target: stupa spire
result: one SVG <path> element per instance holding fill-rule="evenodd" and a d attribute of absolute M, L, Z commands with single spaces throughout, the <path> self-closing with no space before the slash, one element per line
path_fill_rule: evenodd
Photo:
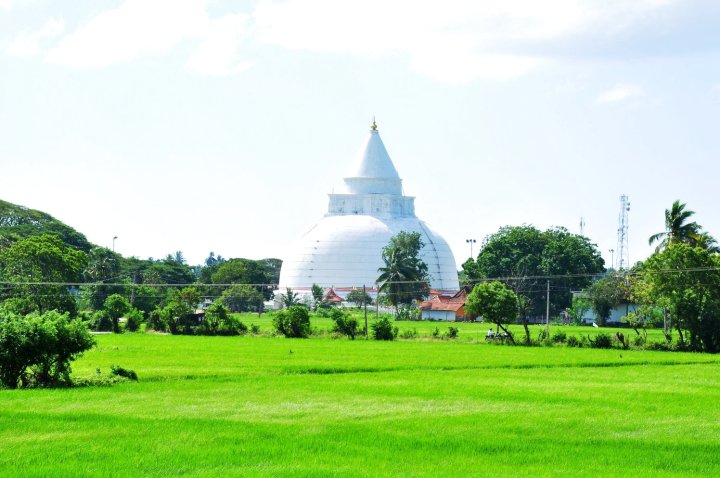
<path fill-rule="evenodd" d="M 379 134 L 374 118 L 369 133 L 360 151 L 344 179 L 347 192 L 351 194 L 381 194 L 402 195 L 401 179 L 391 159 Z"/>

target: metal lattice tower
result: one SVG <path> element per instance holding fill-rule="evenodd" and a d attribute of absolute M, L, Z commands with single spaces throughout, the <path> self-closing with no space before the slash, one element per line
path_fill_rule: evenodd
<path fill-rule="evenodd" d="M 624 194 L 620 196 L 621 208 L 618 221 L 617 246 L 617 254 L 616 258 L 617 262 L 618 270 L 627 269 L 630 265 L 628 239 L 628 230 L 629 226 L 628 219 L 628 214 L 630 210 L 630 206 L 629 197 Z"/>

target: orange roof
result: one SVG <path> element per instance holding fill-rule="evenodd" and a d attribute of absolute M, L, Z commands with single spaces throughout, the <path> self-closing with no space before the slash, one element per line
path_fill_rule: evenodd
<path fill-rule="evenodd" d="M 458 312 L 465 304 L 467 297 L 467 290 L 464 288 L 451 296 L 447 295 L 437 295 L 421 303 L 420 308 L 421 310 L 442 311 L 449 311 Z"/>
<path fill-rule="evenodd" d="M 326 294 L 324 300 L 325 302 L 334 303 L 338 303 L 343 302 L 343 299 L 338 295 L 335 292 L 331 287 Z"/>

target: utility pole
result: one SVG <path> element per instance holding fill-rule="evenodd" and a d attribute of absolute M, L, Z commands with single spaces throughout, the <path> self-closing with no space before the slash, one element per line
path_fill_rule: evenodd
<path fill-rule="evenodd" d="M 470 245 L 470 258 L 473 258 L 473 244 L 477 242 L 476 241 L 475 239 L 466 239 L 466 243 L 469 243 Z"/>
<path fill-rule="evenodd" d="M 366 287 L 367 286 L 363 285 L 363 294 L 364 314 L 365 324 L 366 338 L 367 341 L 368 337 L 368 322 L 367 307 L 367 303 L 366 298 L 367 296 L 366 291 Z"/>
<path fill-rule="evenodd" d="M 550 282 L 548 278 L 547 283 L 547 287 L 546 308 L 546 338 L 549 338 L 549 321 L 550 299 Z"/>

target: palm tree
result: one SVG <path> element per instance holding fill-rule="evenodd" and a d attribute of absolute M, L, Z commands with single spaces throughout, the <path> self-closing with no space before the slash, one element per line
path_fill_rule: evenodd
<path fill-rule="evenodd" d="M 651 246 L 654 242 L 659 241 L 656 252 L 658 252 L 671 244 L 678 243 L 684 243 L 693 245 L 699 241 L 701 227 L 695 222 L 687 222 L 689 218 L 695 214 L 695 211 L 686 210 L 686 204 L 676 200 L 670 209 L 665 209 L 665 231 L 653 235 L 648 239 Z"/>
<path fill-rule="evenodd" d="M 399 314 L 399 305 L 405 303 L 411 303 L 414 299 L 421 298 L 427 295 L 426 270 L 427 266 L 416 258 L 409 254 L 400 247 L 385 247 L 382 256 L 385 266 L 378 269 L 380 276 L 376 279 L 379 286 L 379 292 L 385 293 L 396 310 L 396 314 Z"/>
<path fill-rule="evenodd" d="M 715 238 L 707 232 L 701 232 L 698 236 L 697 240 L 694 241 L 693 246 L 700 247 L 710 253 L 720 253 L 720 246 Z"/>

